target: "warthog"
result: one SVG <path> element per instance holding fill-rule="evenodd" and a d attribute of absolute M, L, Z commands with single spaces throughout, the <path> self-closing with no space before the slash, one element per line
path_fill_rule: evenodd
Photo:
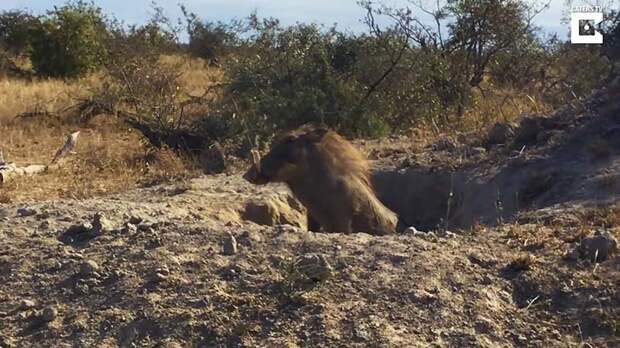
<path fill-rule="evenodd" d="M 252 150 L 252 165 L 243 177 L 250 182 L 259 185 L 274 182 L 286 183 L 298 200 L 306 207 L 308 214 L 308 229 L 312 231 L 337 232 L 347 233 L 362 232 L 378 235 L 383 235 L 395 233 L 398 217 L 380 202 L 375 193 L 370 182 L 369 164 L 363 154 L 345 139 L 333 131 L 321 127 L 303 126 L 298 129 L 287 133 L 275 142 L 268 154 L 261 158 L 256 150 Z"/>

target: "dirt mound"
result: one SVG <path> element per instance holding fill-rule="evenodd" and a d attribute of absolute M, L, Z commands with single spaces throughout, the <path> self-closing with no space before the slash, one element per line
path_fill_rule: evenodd
<path fill-rule="evenodd" d="M 578 240 L 581 230 L 561 227 L 560 223 L 582 225 L 586 215 L 577 218 L 579 223 L 567 218 L 555 222 L 557 228 L 534 224 L 510 225 L 442 237 L 433 233 L 380 237 L 363 234 L 350 235 L 310 233 L 291 225 L 263 226 L 208 217 L 213 211 L 191 214 L 196 207 L 204 207 L 210 191 L 220 191 L 221 179 L 205 178 L 191 182 L 194 187 L 170 197 L 168 188 L 153 188 L 147 200 L 142 192 L 112 197 L 106 201 L 58 202 L 31 205 L 36 215 L 18 216 L 16 207 L 7 207 L 0 230 L 3 246 L 0 256 L 0 309 L 2 346 L 44 345 L 127 346 L 286 346 L 309 345 L 330 346 L 342 344 L 399 346 L 413 344 L 447 346 L 568 346 L 584 341 L 612 345 L 620 300 L 616 293 L 619 259 L 615 253 L 594 268 L 587 258 L 565 259 L 564 255 L 574 244 L 559 242 L 553 233 L 560 231 L 563 239 Z M 104 211 L 109 227 L 82 243 L 70 243 L 57 238 L 80 222 L 92 226 L 93 211 Z M 248 199 L 249 188 L 219 198 L 222 205 Z M 236 243 L 235 252 L 225 251 L 225 242 L 232 237 Z M 524 251 L 531 255 L 522 261 Z M 619 234 L 616 226 L 610 233 Z"/>

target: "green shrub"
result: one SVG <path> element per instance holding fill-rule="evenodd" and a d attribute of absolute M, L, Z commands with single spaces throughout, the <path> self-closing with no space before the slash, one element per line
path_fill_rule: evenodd
<path fill-rule="evenodd" d="M 592 91 L 601 86 L 601 84 L 611 71 L 611 63 L 600 55 L 601 46 L 591 45 L 575 45 L 568 43 L 557 43 L 552 49 L 554 61 L 552 67 L 554 71 L 552 82 L 555 88 L 551 89 L 552 94 L 549 96 L 553 102 L 560 104 L 574 99 L 588 96 Z"/>
<path fill-rule="evenodd" d="M 30 57 L 34 68 L 38 75 L 57 77 L 75 77 L 98 69 L 105 61 L 107 54 L 106 45 L 107 31 L 104 17 L 100 9 L 93 4 L 82 1 L 67 2 L 63 7 L 56 7 L 41 18 L 41 23 L 32 33 L 31 52 Z"/>
<path fill-rule="evenodd" d="M 385 133 L 389 126 L 373 111 L 357 107 L 365 92 L 364 87 L 353 73 L 356 62 L 355 44 L 333 30 L 326 30 L 314 25 L 299 24 L 295 26 L 283 28 L 276 21 L 255 22 L 255 31 L 247 54 L 240 55 L 231 61 L 226 70 L 230 83 L 224 92 L 226 103 L 236 108 L 230 112 L 238 113 L 247 125 L 248 130 L 261 136 L 267 136 L 281 130 L 293 128 L 305 123 L 317 123 L 327 125 L 347 135 L 364 136 L 377 136 Z"/>
<path fill-rule="evenodd" d="M 8 53 L 14 56 L 19 56 L 25 54 L 31 41 L 31 37 L 32 31 L 40 25 L 39 20 L 32 15 L 24 11 L 18 10 L 6 11 L 0 12 L 0 46 Z"/>

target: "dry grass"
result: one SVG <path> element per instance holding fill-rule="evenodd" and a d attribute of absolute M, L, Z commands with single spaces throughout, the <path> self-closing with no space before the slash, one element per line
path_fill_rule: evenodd
<path fill-rule="evenodd" d="M 61 168 L 28 178 L 19 178 L 4 185 L 0 193 L 0 203 L 46 200 L 61 197 L 80 199 L 98 195 L 123 191 L 140 185 L 165 181 L 194 173 L 188 166 L 169 150 L 150 150 L 143 144 L 139 135 L 135 132 L 108 121 L 94 120 L 95 124 L 82 128 L 75 155 L 69 157 Z M 9 136 L 0 143 L 5 150 L 5 157 L 19 164 L 45 164 L 49 162 L 55 150 L 64 144 L 66 134 L 73 130 L 68 126 L 52 126 L 42 121 L 28 120 L 0 130 L 4 134 Z"/>
<path fill-rule="evenodd" d="M 508 122 L 516 119 L 522 115 L 530 113 L 541 114 L 546 114 L 552 111 L 552 107 L 541 101 L 539 97 L 535 94 L 508 88 L 499 88 L 491 85 L 485 87 L 483 93 L 479 90 L 474 90 L 473 102 L 473 106 L 465 112 L 459 123 L 457 128 L 461 131 L 477 131 L 482 130 L 494 125 L 497 122 Z"/>
<path fill-rule="evenodd" d="M 466 133 L 472 135 L 486 135 L 491 127 L 498 122 L 511 122 L 526 114 L 534 114 L 545 115 L 553 112 L 553 106 L 545 103 L 535 91 L 522 91 L 510 88 L 494 86 L 485 81 L 482 90 L 478 89 L 473 90 L 472 104 L 461 116 L 451 115 L 449 124 L 439 125 L 423 122 L 415 129 L 411 130 L 416 137 L 426 143 L 432 143 L 440 139 L 447 138 L 458 139 L 459 135 Z"/>
<path fill-rule="evenodd" d="M 194 96 L 199 96 L 205 93 L 207 87 L 217 83 L 221 82 L 223 78 L 223 74 L 222 70 L 215 67 L 209 66 L 208 62 L 202 59 L 186 56 L 168 55 L 161 58 L 161 63 L 165 65 L 175 65 L 179 67 L 183 73 L 180 77 L 180 82 L 185 93 Z"/>
<path fill-rule="evenodd" d="M 169 150 L 153 150 L 144 142 L 139 134 L 109 115 L 101 115 L 84 124 L 76 124 L 69 119 L 70 114 L 62 111 L 74 103 L 74 98 L 86 95 L 88 89 L 97 85 L 102 77 L 95 75 L 86 78 L 72 81 L 50 80 L 40 80 L 28 81 L 16 79 L 0 79 L 0 149 L 8 160 L 21 165 L 49 163 L 55 152 L 64 142 L 67 135 L 77 130 L 81 131 L 75 156 L 70 156 L 63 167 L 36 176 L 19 178 L 0 187 L 0 203 L 15 203 L 64 197 L 80 199 L 98 195 L 123 191 L 140 185 L 156 183 L 196 174 L 196 170 L 190 161 L 184 161 Z M 195 61 L 183 62 L 187 72 L 181 79 L 199 94 L 199 81 L 211 72 L 198 69 L 199 63 Z M 31 117 L 14 117 L 20 114 L 33 111 L 51 114 Z"/>
<path fill-rule="evenodd" d="M 620 202 L 619 202 L 612 205 L 592 208 L 585 210 L 580 217 L 583 223 L 588 226 L 595 227 L 599 227 L 611 229 L 620 231 Z"/>
<path fill-rule="evenodd" d="M 96 74 L 87 78 L 77 80 L 69 82 L 60 80 L 48 79 L 43 79 L 31 81 L 12 78 L 8 78 L 0 79 L 0 124 L 4 124 L 8 123 L 17 115 L 25 112 L 40 111 L 55 112 L 69 105 L 72 97 L 84 95 L 87 87 L 96 84 L 99 79 Z"/>

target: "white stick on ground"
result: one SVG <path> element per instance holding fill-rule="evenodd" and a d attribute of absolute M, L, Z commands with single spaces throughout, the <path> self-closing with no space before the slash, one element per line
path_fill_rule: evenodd
<path fill-rule="evenodd" d="M 47 165 L 31 165 L 24 167 L 18 167 L 13 164 L 7 164 L 9 165 L 0 166 L 0 183 L 4 183 L 10 180 L 15 177 L 19 176 L 28 175 L 32 175 L 37 174 L 43 172 L 47 169 Z"/>
<path fill-rule="evenodd" d="M 5 183 L 18 176 L 32 175 L 44 172 L 53 165 L 56 167 L 59 160 L 68 154 L 73 152 L 77 144 L 77 139 L 80 132 L 78 131 L 69 135 L 63 147 L 58 150 L 49 165 L 30 165 L 22 167 L 18 167 L 13 163 L 8 163 L 4 160 L 1 150 L 0 153 L 0 184 Z"/>

